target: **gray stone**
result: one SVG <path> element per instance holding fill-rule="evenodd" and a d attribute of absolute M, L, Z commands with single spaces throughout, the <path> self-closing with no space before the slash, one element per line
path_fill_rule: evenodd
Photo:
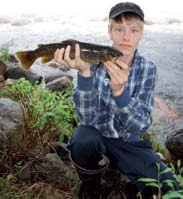
<path fill-rule="evenodd" d="M 45 83 L 48 83 L 59 78 L 60 78 L 64 76 L 69 76 L 65 73 L 62 74 L 54 75 L 45 76 L 44 79 L 45 79 Z"/>
<path fill-rule="evenodd" d="M 153 112 L 152 116 L 153 120 L 152 124 L 149 130 L 148 129 L 148 133 L 152 135 L 156 138 L 157 142 L 159 142 L 164 149 L 165 146 L 165 142 L 167 135 L 167 134 L 166 130 L 169 125 L 172 124 L 177 121 L 180 117 L 176 110 L 169 104 L 162 99 L 158 97 L 155 97 L 155 103 Z"/>
<path fill-rule="evenodd" d="M 168 135 L 166 139 L 165 144 L 167 148 L 171 154 L 173 158 L 183 160 L 183 118 L 181 119 L 180 119 L 170 126 L 169 127 L 167 130 L 167 133 Z"/>
<path fill-rule="evenodd" d="M 42 78 L 42 76 L 36 74 L 29 70 L 30 71 L 27 71 L 22 68 L 17 66 L 18 67 L 15 67 L 11 66 L 13 67 L 8 67 L 8 69 L 6 71 L 4 75 L 5 79 L 19 79 L 24 77 L 25 79 L 30 81 L 33 85 L 35 82 L 36 81 L 41 82 Z"/>
<path fill-rule="evenodd" d="M 40 176 L 38 177 L 42 178 L 48 182 L 71 182 L 72 184 L 72 186 L 79 183 L 79 180 L 76 173 L 74 169 L 69 168 L 56 153 L 47 153 L 45 157 L 41 162 L 38 161 L 36 166 L 38 170 L 43 171 L 39 174 Z"/>
<path fill-rule="evenodd" d="M 72 77 L 68 76 L 63 76 L 61 77 L 51 81 L 50 82 L 46 84 L 46 87 L 53 91 L 64 91 L 68 90 L 71 86 Z"/>
<path fill-rule="evenodd" d="M 5 71 L 6 73 L 7 66 L 4 62 L 0 60 L 0 81 L 4 81 L 4 77 Z"/>
<path fill-rule="evenodd" d="M 24 121 L 23 112 L 19 103 L 15 102 L 10 99 L 6 98 L 0 98 L 0 148 L 4 146 L 4 144 L 5 144 L 15 150 L 19 148 L 22 144 L 23 137 L 24 133 Z"/>
<path fill-rule="evenodd" d="M 21 17 L 19 18 L 13 19 L 11 23 L 12 26 L 23 26 L 31 23 L 31 21 L 30 20 L 26 18 Z"/>

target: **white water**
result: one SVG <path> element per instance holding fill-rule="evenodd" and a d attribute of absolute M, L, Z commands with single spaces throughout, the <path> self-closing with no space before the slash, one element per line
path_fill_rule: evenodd
<path fill-rule="evenodd" d="M 23 14 L 27 13 L 28 14 L 32 13 L 37 14 L 67 14 L 74 15 L 78 14 L 83 16 L 97 16 L 95 17 L 107 16 L 110 8 L 121 0 L 89 0 L 91 1 L 85 0 L 54 0 L 50 1 L 40 0 L 33 0 L 29 1 L 21 0 L 1 0 L 0 14 Z M 182 5 L 182 0 L 172 0 L 174 1 L 166 0 L 132 0 L 141 6 L 144 11 L 146 16 L 151 18 L 152 17 L 159 19 L 168 18 L 183 18 Z"/>
<path fill-rule="evenodd" d="M 14 53 L 17 51 L 22 50 L 35 49 L 39 43 L 45 43 L 58 42 L 67 39 L 77 39 L 83 41 L 104 44 L 111 44 L 107 34 L 107 27 L 108 23 L 107 18 L 110 7 L 119 2 L 116 0 L 72 0 L 54 0 L 50 1 L 42 0 L 3 0 L 0 5 L 0 45 L 13 39 L 13 44 L 10 48 L 10 53 Z M 152 25 L 145 26 L 145 31 L 144 38 L 141 43 L 139 49 L 146 57 L 150 59 L 158 66 L 159 74 L 159 82 L 157 86 L 157 94 L 175 106 L 178 112 L 183 116 L 183 61 L 182 57 L 183 53 L 183 13 L 181 0 L 168 1 L 166 0 L 133 0 L 141 6 L 145 13 L 146 19 L 147 20 L 155 23 Z M 35 72 L 41 75 L 46 75 L 59 74 L 60 70 L 41 65 L 38 59 L 35 64 L 30 68 Z"/>
<path fill-rule="evenodd" d="M 107 19 L 110 8 L 120 1 L 118 0 L 54 0 L 50 1 L 40 0 L 0 0 L 1 4 L 0 9 L 0 44 L 12 39 L 14 40 L 14 45 L 10 50 L 13 52 L 21 48 L 33 48 L 38 43 L 58 42 L 64 39 L 75 38 L 75 39 L 84 40 L 91 42 L 109 43 L 107 32 Z M 159 31 L 175 33 L 183 33 L 183 21 L 182 0 L 175 0 L 171 1 L 165 0 L 135 0 L 132 2 L 135 2 L 141 6 L 145 13 L 145 19 L 148 21 L 153 22 L 153 25 L 144 28 L 153 32 Z"/>

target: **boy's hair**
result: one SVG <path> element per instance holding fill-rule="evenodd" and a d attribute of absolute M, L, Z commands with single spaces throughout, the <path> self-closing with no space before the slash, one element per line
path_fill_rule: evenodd
<path fill-rule="evenodd" d="M 117 23 L 122 23 L 124 19 L 128 22 L 132 21 L 134 20 L 138 22 L 141 29 L 142 30 L 143 30 L 144 24 L 140 17 L 134 13 L 132 12 L 126 12 L 124 13 L 119 15 L 113 19 L 109 19 L 109 26 L 113 27 L 112 26 L 112 23 L 113 21 Z"/>

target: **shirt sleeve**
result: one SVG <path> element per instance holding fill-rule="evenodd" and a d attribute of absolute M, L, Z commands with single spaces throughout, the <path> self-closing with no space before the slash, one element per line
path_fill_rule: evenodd
<path fill-rule="evenodd" d="M 134 93 L 136 94 L 132 96 L 131 97 L 129 92 L 127 89 L 119 96 L 114 97 L 117 107 L 117 112 L 115 115 L 120 122 L 123 127 L 126 131 L 126 133 L 137 134 L 144 132 L 148 129 L 152 122 L 152 112 L 154 104 L 154 90 L 157 78 L 156 66 L 155 65 L 151 63 L 148 68 L 144 70 L 142 74 L 140 76 L 140 80 L 136 86 L 136 89 L 139 91 Z"/>
<path fill-rule="evenodd" d="M 76 109 L 76 113 L 80 124 L 86 125 L 85 124 L 89 125 L 93 125 L 95 123 L 96 117 L 97 98 L 98 96 L 97 91 L 94 87 L 94 81 L 95 77 L 94 77 L 91 72 L 91 76 L 89 77 L 83 77 L 79 75 L 79 72 L 77 75 L 77 85 L 73 90 L 73 99 L 75 103 Z"/>

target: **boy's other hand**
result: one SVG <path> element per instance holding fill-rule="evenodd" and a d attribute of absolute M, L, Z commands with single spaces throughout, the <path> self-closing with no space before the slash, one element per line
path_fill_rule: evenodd
<path fill-rule="evenodd" d="M 129 71 L 129 66 L 121 61 L 119 60 L 117 60 L 116 63 L 113 63 L 109 61 L 105 62 L 104 64 L 108 73 L 110 77 L 110 86 L 114 96 L 118 96 L 123 93 L 125 86 L 126 82 L 128 81 Z"/>
<path fill-rule="evenodd" d="M 70 47 L 69 45 L 65 48 L 57 49 L 54 54 L 54 61 L 59 63 L 67 67 L 69 67 L 78 70 L 78 71 L 81 76 L 88 77 L 90 76 L 90 64 L 82 60 L 81 61 L 80 54 L 80 48 L 79 44 L 76 44 L 75 49 L 75 58 L 73 59 L 70 58 L 71 45 Z"/>

